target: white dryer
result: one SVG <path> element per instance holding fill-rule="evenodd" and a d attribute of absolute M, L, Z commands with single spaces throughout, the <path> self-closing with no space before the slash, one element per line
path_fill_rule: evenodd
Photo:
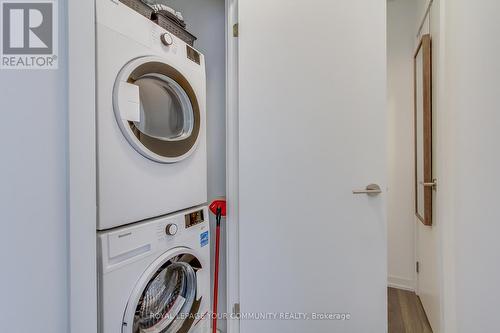
<path fill-rule="evenodd" d="M 120 228 L 110 231 L 98 233 L 99 307 L 99 333 L 208 333 L 210 329 L 210 308 L 211 304 L 210 287 L 210 257 L 208 212 L 207 207 L 190 210 L 165 217 Z"/>
<path fill-rule="evenodd" d="M 206 82 L 204 56 L 199 52 L 175 36 L 120 2 L 112 0 L 96 0 L 97 26 L 97 114 L 98 230 L 104 230 L 200 205 L 207 202 L 206 104 Z"/>

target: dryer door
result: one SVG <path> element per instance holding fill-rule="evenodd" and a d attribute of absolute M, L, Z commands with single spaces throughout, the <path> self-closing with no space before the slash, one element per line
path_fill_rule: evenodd
<path fill-rule="evenodd" d="M 188 157 L 195 149 L 198 142 L 200 130 L 200 109 L 196 94 L 186 78 L 178 71 L 158 57 L 143 57 L 132 61 L 125 66 L 120 73 L 115 84 L 113 98 L 113 105 L 116 117 L 123 134 L 131 145 L 142 155 L 154 161 L 162 163 L 175 163 Z"/>
<path fill-rule="evenodd" d="M 179 248 L 174 253 L 169 252 L 159 258 L 151 265 L 137 284 L 128 302 L 124 317 L 122 329 L 122 333 L 176 333 L 187 332 L 198 322 L 199 316 L 198 311 L 202 302 L 202 298 L 198 289 L 197 272 L 202 269 L 200 261 L 188 248 Z"/>

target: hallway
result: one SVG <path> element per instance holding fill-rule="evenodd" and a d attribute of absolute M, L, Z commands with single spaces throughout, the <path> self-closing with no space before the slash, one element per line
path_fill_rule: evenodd
<path fill-rule="evenodd" d="M 392 288 L 388 288 L 388 306 L 389 328 L 389 333 L 433 333 L 426 315 L 419 298 L 415 293 L 408 291 Z"/>

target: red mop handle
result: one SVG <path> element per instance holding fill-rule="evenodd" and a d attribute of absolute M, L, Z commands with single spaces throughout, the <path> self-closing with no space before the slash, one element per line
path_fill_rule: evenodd
<path fill-rule="evenodd" d="M 210 205 L 210 209 L 216 216 L 216 238 L 215 261 L 214 286 L 214 299 L 213 304 L 212 325 L 212 329 L 213 333 L 217 333 L 217 321 L 218 317 L 217 313 L 218 309 L 218 291 L 219 269 L 220 243 L 220 228 L 221 218 L 226 215 L 226 200 L 216 200 Z"/>
<path fill-rule="evenodd" d="M 216 229 L 216 241 L 215 258 L 215 262 L 214 285 L 214 290 L 213 313 L 213 321 L 212 325 L 213 329 L 213 333 L 217 333 L 217 323 L 218 315 L 217 317 L 218 305 L 218 289 L 219 267 L 219 263 L 220 241 L 220 223 L 218 223 Z"/>

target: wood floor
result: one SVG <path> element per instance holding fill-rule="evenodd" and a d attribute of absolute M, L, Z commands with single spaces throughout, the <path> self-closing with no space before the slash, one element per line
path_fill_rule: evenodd
<path fill-rule="evenodd" d="M 392 288 L 388 288 L 388 303 L 389 329 L 389 333 L 432 333 L 432 330 L 419 298 L 415 293 L 407 291 Z"/>

